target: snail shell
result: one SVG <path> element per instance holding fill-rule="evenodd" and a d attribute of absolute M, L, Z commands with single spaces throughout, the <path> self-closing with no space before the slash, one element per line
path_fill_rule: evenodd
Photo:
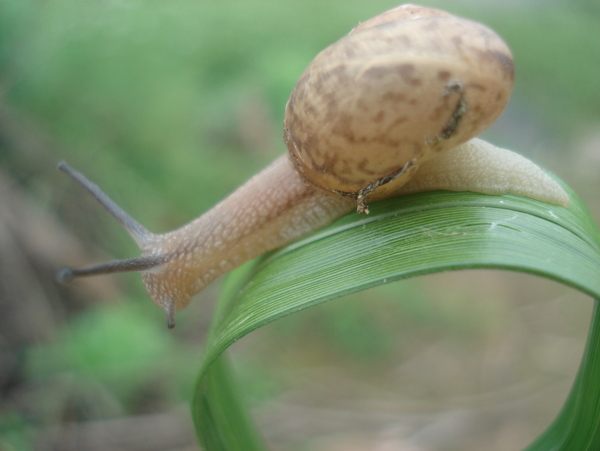
<path fill-rule="evenodd" d="M 499 36 L 481 24 L 437 10 L 404 4 L 358 26 L 347 35 L 318 54 L 299 79 L 286 106 L 284 125 L 284 138 L 295 167 L 305 181 L 314 187 L 329 193 L 358 197 L 361 191 L 371 199 L 387 196 L 411 177 L 421 163 L 478 135 L 498 117 L 508 102 L 514 79 L 512 56 L 509 49 Z"/>

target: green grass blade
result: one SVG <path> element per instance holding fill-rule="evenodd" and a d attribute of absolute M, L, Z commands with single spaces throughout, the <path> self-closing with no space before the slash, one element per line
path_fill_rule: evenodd
<path fill-rule="evenodd" d="M 222 356 L 214 362 L 201 383 L 210 389 L 201 389 L 198 397 L 195 402 L 195 421 L 201 422 L 201 427 L 197 428 L 200 441 L 207 450 L 216 451 L 259 451 L 263 448 L 244 408 L 240 403 L 240 398 L 237 391 L 226 356 Z"/>
<path fill-rule="evenodd" d="M 600 373 L 600 301 L 596 300 L 594 307 L 587 344 L 577 376 L 567 400 L 560 413 L 550 427 L 531 444 L 527 447 L 526 451 L 567 451 L 571 450 L 584 451 L 595 451 L 600 449 L 600 385 L 597 378 Z"/>
<path fill-rule="evenodd" d="M 269 322 L 294 312 L 342 295 L 404 278 L 441 271 L 480 268 L 492 268 L 524 272 L 552 279 L 577 289 L 595 298 L 600 298 L 600 233 L 584 206 L 571 192 L 572 205 L 566 208 L 515 196 L 489 196 L 472 193 L 435 192 L 390 199 L 373 205 L 369 216 L 348 215 L 322 231 L 263 257 L 239 269 L 228 278 L 211 328 L 193 401 L 194 421 L 202 444 L 209 450 L 226 448 L 210 447 L 204 436 L 235 433 L 227 424 L 219 424 L 206 417 L 204 402 L 212 397 L 211 392 L 219 390 L 219 377 L 223 377 L 220 356 L 225 349 L 244 335 Z M 550 436 L 558 434 L 562 441 L 571 429 L 559 417 Z M 570 398 L 565 408 L 569 417 L 582 406 Z M 583 369 L 571 396 L 585 387 L 586 373 Z M 228 406 L 219 406 L 235 417 L 241 405 L 237 401 Z M 590 358 L 591 366 L 588 372 L 599 375 L 600 363 Z M 249 430 L 238 433 L 253 436 L 250 423 L 244 423 Z M 535 447 L 531 450 L 568 448 Z M 595 407 L 600 397 L 599 393 L 592 401 Z M 587 349 L 596 349 L 590 341 Z"/>

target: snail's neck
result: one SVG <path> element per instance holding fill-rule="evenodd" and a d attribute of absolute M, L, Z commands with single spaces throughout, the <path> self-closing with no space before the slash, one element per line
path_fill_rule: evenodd
<path fill-rule="evenodd" d="M 156 237 L 156 241 L 150 244 L 145 253 L 157 253 L 163 255 L 167 261 L 164 265 L 149 272 L 146 278 L 153 278 L 152 274 L 170 272 L 179 279 L 178 284 L 187 285 L 190 296 L 199 291 L 214 279 L 247 261 L 268 251 L 282 246 L 323 227 L 342 215 L 353 210 L 355 204 L 353 200 L 329 197 L 305 184 L 291 166 L 288 155 L 283 155 L 208 212 L 179 229 Z"/>

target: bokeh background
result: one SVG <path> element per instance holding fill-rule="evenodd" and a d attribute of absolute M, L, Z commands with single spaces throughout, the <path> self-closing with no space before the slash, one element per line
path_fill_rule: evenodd
<path fill-rule="evenodd" d="M 176 330 L 167 330 L 162 312 L 149 301 L 138 274 L 86 279 L 64 288 L 54 283 L 58 268 L 133 256 L 139 253 L 126 233 L 76 185 L 54 169 L 63 158 L 88 175 L 152 231 L 169 231 L 202 213 L 284 150 L 281 136 L 284 105 L 297 77 L 317 52 L 349 31 L 354 25 L 398 4 L 393 1 L 294 0 L 284 1 L 0 0 L 0 450 L 197 450 L 187 405 L 220 282 L 198 295 L 190 308 L 178 314 Z M 264 327 L 237 343 L 230 352 L 248 403 L 271 450 L 384 451 L 516 450 L 522 448 L 548 425 L 561 406 L 576 372 L 586 336 L 592 301 L 557 284 L 527 276 L 488 270 L 433 275 L 393 284 L 314 307 Z M 596 219 L 600 217 L 600 4 L 597 0 L 421 1 L 485 23 L 502 35 L 514 52 L 517 78 L 514 96 L 500 120 L 485 135 L 495 143 L 516 150 L 556 173 L 579 192 Z"/>

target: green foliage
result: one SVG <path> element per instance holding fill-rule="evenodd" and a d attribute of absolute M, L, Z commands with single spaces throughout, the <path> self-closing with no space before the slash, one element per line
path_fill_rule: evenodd
<path fill-rule="evenodd" d="M 85 394 L 84 398 L 90 403 L 86 408 L 96 412 L 93 416 L 113 415 L 136 410 L 136 404 L 150 386 L 154 392 L 153 396 L 158 398 L 159 394 L 175 400 L 180 387 L 173 384 L 164 385 L 164 381 L 188 383 L 175 376 L 178 366 L 187 361 L 188 356 L 178 348 L 177 343 L 161 322 L 157 322 L 156 317 L 148 314 L 148 307 L 129 303 L 120 303 L 84 313 L 72 321 L 55 342 L 34 347 L 28 350 L 27 362 L 30 379 L 35 383 L 55 385 L 56 391 L 44 393 L 52 398 L 39 401 L 51 408 L 62 403 L 60 398 L 72 396 L 68 393 L 73 390 L 77 393 Z"/>
<path fill-rule="evenodd" d="M 14 413 L 10 413 L 8 414 L 0 415 L 0 448 L 4 451 L 28 451 L 32 450 L 31 444 L 31 439 L 34 435 L 34 428 L 29 424 L 20 416 Z"/>

